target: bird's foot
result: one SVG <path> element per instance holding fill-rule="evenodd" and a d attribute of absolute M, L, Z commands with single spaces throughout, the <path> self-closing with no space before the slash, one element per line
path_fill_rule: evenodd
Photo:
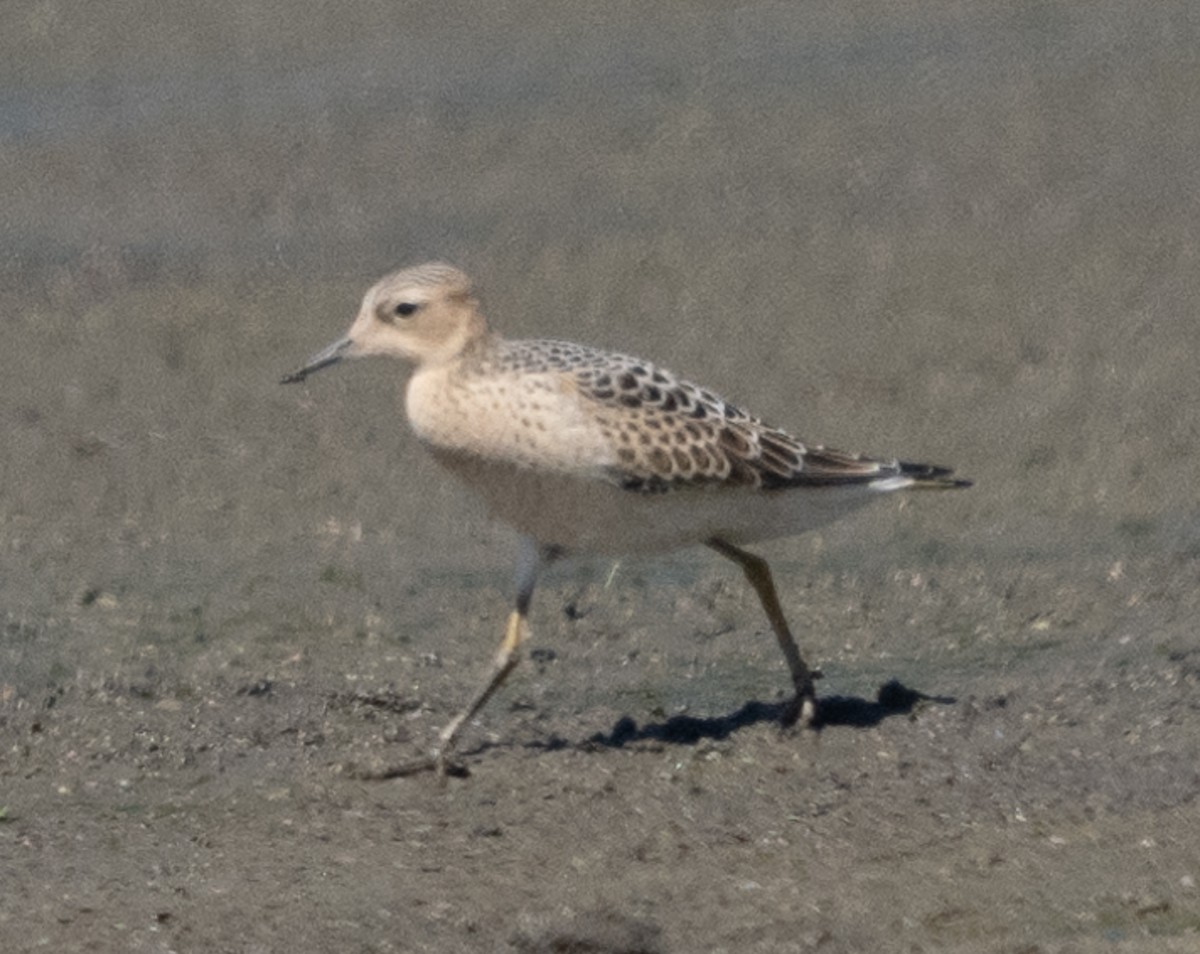
<path fill-rule="evenodd" d="M 463 778 L 469 776 L 469 771 L 464 764 L 452 761 L 441 752 L 434 751 L 430 755 L 413 759 L 380 769 L 366 769 L 356 770 L 351 773 L 354 778 L 369 781 L 379 781 L 410 777 L 428 772 L 436 773 L 440 778 L 454 777 Z"/>
<path fill-rule="evenodd" d="M 823 677 L 822 671 L 813 669 L 796 686 L 796 693 L 783 712 L 781 722 L 784 729 L 795 727 L 802 729 L 810 729 L 818 727 L 818 708 L 814 685 L 814 681 Z"/>

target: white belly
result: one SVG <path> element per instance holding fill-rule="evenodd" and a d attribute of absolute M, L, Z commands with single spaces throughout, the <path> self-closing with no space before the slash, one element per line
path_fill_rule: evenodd
<path fill-rule="evenodd" d="M 793 535 L 822 526 L 880 496 L 880 491 L 861 486 L 765 491 L 748 488 L 696 488 L 658 493 L 630 491 L 601 480 L 546 473 L 515 465 L 486 461 L 480 458 L 434 450 L 435 457 L 485 499 L 493 515 L 543 544 L 574 552 L 612 555 L 661 552 L 702 543 L 715 536 L 736 545 Z"/>

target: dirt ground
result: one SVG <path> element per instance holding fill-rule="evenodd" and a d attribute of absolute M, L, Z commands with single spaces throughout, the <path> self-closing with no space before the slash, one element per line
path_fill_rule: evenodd
<path fill-rule="evenodd" d="M 0 31 L 0 180 L 5 196 L 0 396 L 0 951 L 988 952 L 1193 952 L 1200 948 L 1200 508 L 1197 504 L 1200 253 L 1200 27 L 1189 4 L 615 4 L 430 5 L 315 4 L 302 15 L 266 1 L 170 11 L 114 2 L 86 14 L 41 1 L 6 6 Z M 277 378 L 346 329 L 366 285 L 391 267 L 439 256 L 476 274 L 491 321 L 507 334 L 569 338 L 653 357 L 805 439 L 951 464 L 977 482 L 968 492 L 889 500 L 824 532 L 763 547 L 806 655 L 823 669 L 820 730 L 779 731 L 786 670 L 756 601 L 732 566 L 707 553 L 557 566 L 534 597 L 531 656 L 463 738 L 466 778 L 370 781 L 364 775 L 422 753 L 481 677 L 508 615 L 514 539 L 425 457 L 402 423 L 400 366 L 365 362 L 283 389 Z"/>

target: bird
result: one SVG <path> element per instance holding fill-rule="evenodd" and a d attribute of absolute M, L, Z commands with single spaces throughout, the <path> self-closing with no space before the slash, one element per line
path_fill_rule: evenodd
<path fill-rule="evenodd" d="M 292 385 L 347 359 L 378 355 L 400 358 L 412 367 L 403 402 L 411 429 L 437 462 L 484 498 L 492 514 L 519 532 L 514 605 L 487 675 L 468 703 L 442 728 L 430 754 L 389 774 L 431 769 L 445 775 L 455 767 L 450 758 L 462 732 L 516 667 L 529 634 L 529 610 L 539 573 L 554 560 L 578 554 L 654 554 L 702 544 L 736 564 L 758 597 L 787 664 L 794 693 L 783 712 L 783 725 L 813 725 L 818 714 L 813 671 L 804 659 L 786 620 L 767 561 L 744 546 L 816 529 L 890 492 L 911 489 L 960 489 L 971 485 L 947 467 L 851 453 L 801 440 L 758 419 L 732 403 L 652 362 L 619 353 L 553 339 L 513 340 L 491 330 L 467 274 L 451 264 L 431 262 L 389 273 L 367 291 L 349 331 L 280 381 Z"/>

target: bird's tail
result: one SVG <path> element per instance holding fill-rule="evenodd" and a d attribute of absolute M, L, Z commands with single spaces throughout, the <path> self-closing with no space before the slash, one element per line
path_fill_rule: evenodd
<path fill-rule="evenodd" d="M 917 489 L 953 489 L 971 487 L 973 482 L 968 479 L 953 476 L 954 472 L 952 468 L 929 464 L 904 461 L 899 461 L 900 475 L 907 478 L 911 481 L 910 487 Z"/>

